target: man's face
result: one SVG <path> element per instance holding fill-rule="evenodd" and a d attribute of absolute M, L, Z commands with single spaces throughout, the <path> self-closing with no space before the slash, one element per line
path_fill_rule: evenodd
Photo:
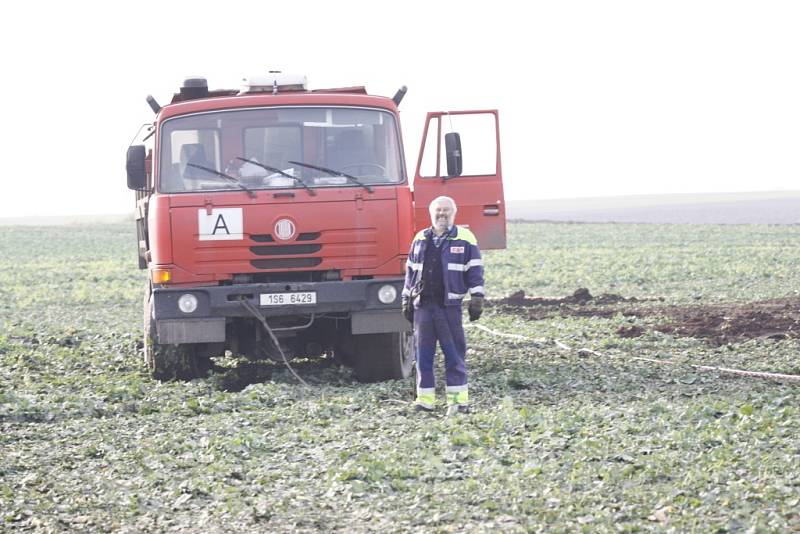
<path fill-rule="evenodd" d="M 439 202 L 432 207 L 431 212 L 432 223 L 435 228 L 440 231 L 444 231 L 454 223 L 454 208 L 447 202 Z"/>

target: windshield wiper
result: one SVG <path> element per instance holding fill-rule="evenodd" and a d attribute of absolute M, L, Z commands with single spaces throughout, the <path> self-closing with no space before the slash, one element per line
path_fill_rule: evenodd
<path fill-rule="evenodd" d="M 331 175 L 345 178 L 364 188 L 371 193 L 373 192 L 373 187 L 363 183 L 353 176 L 333 169 L 296 161 L 288 161 L 288 163 L 324 172 Z"/>
<path fill-rule="evenodd" d="M 186 165 L 191 167 L 200 169 L 220 177 L 228 180 L 236 184 L 242 189 L 246 191 L 251 198 L 256 198 L 257 196 L 255 192 L 244 185 L 241 181 L 234 177 L 207 167 L 191 163 L 187 163 Z"/>
<path fill-rule="evenodd" d="M 266 165 L 260 163 L 256 161 L 236 156 L 236 159 L 255 165 L 269 171 L 294 180 L 302 185 L 309 193 L 312 196 L 316 195 L 316 192 L 309 187 L 303 180 L 298 177 L 293 176 L 287 173 L 280 169 Z"/>

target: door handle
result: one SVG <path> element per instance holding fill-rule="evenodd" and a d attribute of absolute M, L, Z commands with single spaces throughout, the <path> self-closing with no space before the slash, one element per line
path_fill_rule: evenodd
<path fill-rule="evenodd" d="M 500 212 L 500 210 L 499 206 L 495 205 L 485 205 L 483 208 L 483 215 L 488 216 L 498 216 Z"/>

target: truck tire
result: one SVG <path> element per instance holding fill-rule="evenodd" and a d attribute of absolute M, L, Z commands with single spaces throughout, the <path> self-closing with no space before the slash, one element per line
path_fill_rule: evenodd
<path fill-rule="evenodd" d="M 342 330 L 337 332 L 337 338 L 333 348 L 334 362 L 338 365 L 353 368 L 356 360 L 355 353 L 356 355 L 355 338 L 349 331 L 349 326 L 346 333 Z"/>
<path fill-rule="evenodd" d="M 152 294 L 149 285 L 145 286 L 143 327 L 144 333 L 143 348 L 145 365 L 153 378 L 160 381 L 179 380 L 191 380 L 197 378 L 205 378 L 212 367 L 212 363 L 209 357 L 198 355 L 194 346 L 190 344 L 176 345 L 168 345 L 158 344 L 156 340 L 156 325 L 153 311 Z"/>
<path fill-rule="evenodd" d="M 354 366 L 357 379 L 361 382 L 376 382 L 409 377 L 414 366 L 413 334 L 409 332 L 392 332 L 394 333 L 366 334 L 354 336 L 355 342 Z"/>

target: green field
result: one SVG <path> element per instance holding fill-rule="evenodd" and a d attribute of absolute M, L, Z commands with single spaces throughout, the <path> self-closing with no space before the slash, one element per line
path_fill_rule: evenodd
<path fill-rule="evenodd" d="M 500 332 L 527 336 L 522 341 L 468 329 L 472 414 L 454 417 L 411 412 L 411 381 L 364 385 L 330 360 L 296 362 L 295 368 L 312 387 L 301 386 L 282 366 L 270 364 L 237 368 L 189 383 L 157 383 L 148 377 L 141 362 L 142 272 L 136 269 L 135 234 L 129 223 L 102 226 L 0 227 L 0 530 L 67 531 L 417 531 L 422 532 L 515 531 L 598 532 L 608 531 L 745 532 L 800 530 L 800 382 L 767 380 L 698 371 L 690 363 L 800 375 L 800 332 L 785 328 L 779 335 L 747 337 L 721 344 L 659 331 L 673 310 L 732 305 L 745 307 L 762 300 L 785 298 L 787 315 L 800 300 L 800 226 L 702 226 L 510 224 L 508 250 L 485 253 L 489 306 L 480 324 Z M 533 318 L 528 308 L 501 305 L 497 300 L 521 289 L 529 296 L 565 297 L 580 288 L 638 299 L 608 306 L 550 306 Z M 622 337 L 621 330 L 635 326 L 643 332 L 638 337 Z M 678 365 L 658 365 L 633 358 L 673 361 Z"/>

